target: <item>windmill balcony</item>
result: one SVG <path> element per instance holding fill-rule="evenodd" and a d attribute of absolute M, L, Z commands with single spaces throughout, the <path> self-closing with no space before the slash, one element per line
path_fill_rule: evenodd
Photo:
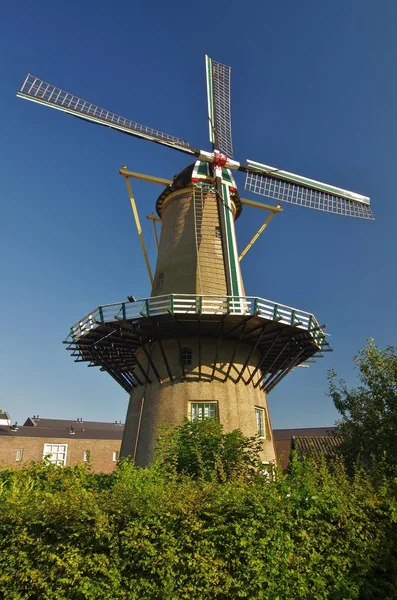
<path fill-rule="evenodd" d="M 235 352 L 244 348 L 250 357 L 255 351 L 260 357 L 257 367 L 261 374 L 262 388 L 269 392 L 285 374 L 295 367 L 330 349 L 323 328 L 312 314 L 284 305 L 257 297 L 170 294 L 126 302 L 115 303 L 100 306 L 73 325 L 65 342 L 76 362 L 88 362 L 90 366 L 97 366 L 106 371 L 128 392 L 153 376 L 158 382 L 173 381 L 194 377 L 199 380 L 212 381 L 216 374 L 219 352 L 218 344 L 223 340 L 234 341 L 230 360 L 233 364 Z M 175 340 L 182 349 L 184 340 L 193 338 L 198 339 L 198 352 L 203 348 L 203 361 L 199 361 L 198 371 L 188 374 L 181 361 L 179 372 L 171 371 L 164 348 L 167 341 Z M 160 349 L 162 368 L 150 361 L 150 353 L 155 346 Z M 138 348 L 144 351 L 150 364 L 151 376 L 138 360 Z M 210 369 L 208 359 L 209 345 L 215 347 Z M 253 380 L 248 377 L 244 382 L 249 383 Z M 246 367 L 242 366 L 241 378 Z"/>

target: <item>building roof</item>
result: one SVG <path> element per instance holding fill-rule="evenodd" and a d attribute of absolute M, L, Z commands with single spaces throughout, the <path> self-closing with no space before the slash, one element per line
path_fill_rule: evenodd
<path fill-rule="evenodd" d="M 4 425 L 0 426 L 0 436 L 19 437 L 51 438 L 60 438 L 65 439 L 69 438 L 82 439 L 115 440 L 121 440 L 125 425 L 118 421 L 112 422 L 99 422 L 76 420 L 54 419 L 50 419 L 34 417 L 29 417 L 22 426 L 8 426 Z"/>
<path fill-rule="evenodd" d="M 334 435 L 326 435 L 328 436 L 316 437 L 294 437 L 293 440 L 292 448 L 296 449 L 301 457 L 309 457 L 314 458 L 322 456 L 335 457 L 338 453 L 342 437 Z"/>
<path fill-rule="evenodd" d="M 1 411 L 0 409 L 0 420 L 10 420 L 10 417 L 8 413 L 4 411 Z"/>
<path fill-rule="evenodd" d="M 124 425 L 120 421 L 108 422 L 101 422 L 77 420 L 65 419 L 50 419 L 38 417 L 28 417 L 23 426 L 39 428 L 70 428 L 70 427 L 88 430 L 103 430 L 110 431 L 124 429 Z"/>
<path fill-rule="evenodd" d="M 29 426 L 24 426 L 12 427 L 11 426 L 0 426 L 0 437 L 23 437 L 67 439 L 71 438 L 78 439 L 118 440 L 122 440 L 123 431 L 124 427 L 118 427 L 113 430 L 107 429 L 86 429 L 83 427 L 76 427 L 36 428 Z"/>
<path fill-rule="evenodd" d="M 273 432 L 274 440 L 285 440 L 289 439 L 292 440 L 292 438 L 297 437 L 301 438 L 306 437 L 322 437 L 332 435 L 336 428 L 334 425 L 329 427 L 307 428 L 281 429 L 274 429 Z"/>
<path fill-rule="evenodd" d="M 282 469 L 287 470 L 292 449 L 297 448 L 301 455 L 309 456 L 324 454 L 331 455 L 331 448 L 334 456 L 336 447 L 335 441 L 339 439 L 334 434 L 336 427 L 330 426 L 331 427 L 308 428 L 284 429 L 273 429 L 273 435 L 276 458 L 280 464 Z"/>

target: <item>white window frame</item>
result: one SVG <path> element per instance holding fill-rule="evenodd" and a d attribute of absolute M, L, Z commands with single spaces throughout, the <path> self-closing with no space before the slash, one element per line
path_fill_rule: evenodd
<path fill-rule="evenodd" d="M 21 462 L 23 459 L 23 448 L 18 448 L 16 452 L 16 462 Z"/>
<path fill-rule="evenodd" d="M 117 450 L 118 451 L 113 451 L 112 454 L 112 462 L 118 462 L 119 458 L 119 451 Z"/>
<path fill-rule="evenodd" d="M 266 439 L 266 413 L 264 408 L 256 406 L 255 409 L 256 423 L 257 431 L 257 435 L 262 439 Z M 261 430 L 261 426 L 262 428 L 262 433 Z"/>
<path fill-rule="evenodd" d="M 63 444 L 53 442 L 55 443 L 45 443 L 43 451 L 43 458 L 50 455 L 49 461 L 54 464 L 65 466 L 67 461 L 68 444 Z M 64 458 L 59 460 L 58 456 L 60 454 L 64 454 Z M 64 450 L 60 450 L 61 447 Z"/>
<path fill-rule="evenodd" d="M 88 462 L 90 454 L 90 450 L 84 450 L 83 455 L 83 462 Z"/>
<path fill-rule="evenodd" d="M 218 419 L 218 403 L 215 401 L 196 401 L 189 403 L 189 417 L 192 422 L 197 420 L 201 421 L 207 418 L 210 418 L 216 420 Z M 215 409 L 213 414 L 209 414 L 213 408 Z M 202 415 L 198 414 L 198 412 L 201 408 Z M 206 406 L 208 414 L 206 416 Z"/>
<path fill-rule="evenodd" d="M 183 366 L 188 366 L 192 364 L 193 360 L 193 353 L 191 348 L 189 347 L 183 347 L 181 350 L 181 361 Z"/>

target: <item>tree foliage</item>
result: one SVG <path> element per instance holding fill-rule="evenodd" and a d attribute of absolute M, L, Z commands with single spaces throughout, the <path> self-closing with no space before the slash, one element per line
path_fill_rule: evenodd
<path fill-rule="evenodd" d="M 361 385 L 350 389 L 342 379 L 337 385 L 335 372 L 331 370 L 329 374 L 329 393 L 341 417 L 338 423 L 338 432 L 342 438 L 342 451 L 351 464 L 359 460 L 366 466 L 370 465 L 371 461 L 386 466 L 388 470 L 397 468 L 397 352 L 395 346 L 389 346 L 384 349 L 378 349 L 373 339 L 369 339 L 365 349 L 359 351 L 354 359 Z"/>

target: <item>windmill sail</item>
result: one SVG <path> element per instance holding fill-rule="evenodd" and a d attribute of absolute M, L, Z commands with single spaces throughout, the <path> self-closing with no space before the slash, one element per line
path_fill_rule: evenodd
<path fill-rule="evenodd" d="M 245 189 L 257 194 L 279 201 L 336 214 L 366 219 L 374 219 L 369 198 L 356 193 L 290 173 L 279 169 L 251 161 L 247 161 L 247 165 L 240 168 L 246 172 Z"/>
<path fill-rule="evenodd" d="M 191 147 L 189 143 L 181 139 L 140 124 L 120 116 L 112 112 L 97 106 L 74 95 L 60 89 L 30 74 L 29 73 L 17 95 L 19 97 L 36 102 L 67 113 L 85 120 L 106 126 L 134 136 L 168 146 L 172 147 L 188 154 L 198 155 L 199 151 Z"/>
<path fill-rule="evenodd" d="M 210 141 L 215 149 L 219 150 L 229 157 L 233 157 L 233 149 L 231 127 L 230 83 L 231 81 L 231 69 L 230 67 L 214 61 L 207 56 L 206 57 L 207 94 L 208 104 L 209 132 Z"/>

